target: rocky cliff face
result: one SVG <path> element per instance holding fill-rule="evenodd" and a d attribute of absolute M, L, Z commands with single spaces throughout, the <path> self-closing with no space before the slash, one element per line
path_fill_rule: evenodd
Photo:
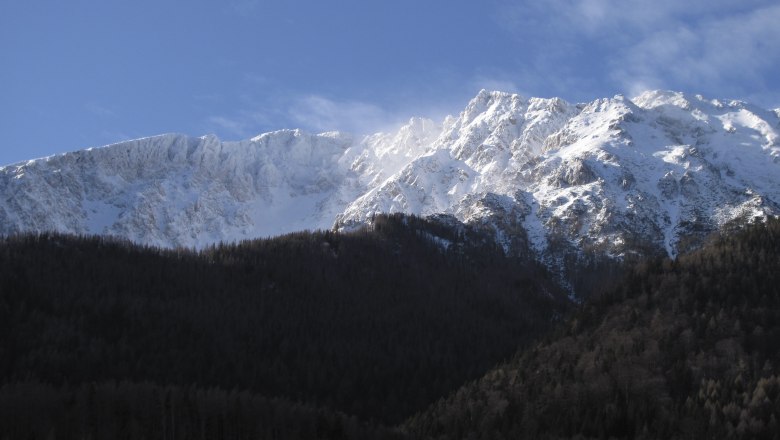
<path fill-rule="evenodd" d="M 722 102 L 670 92 L 652 91 L 630 100 L 619 96 L 574 106 L 558 99 L 525 101 L 513 94 L 481 92 L 458 118 L 450 122 L 429 150 L 380 185 L 367 192 L 348 207 L 338 221 L 344 224 L 363 221 L 373 212 L 450 213 L 466 223 L 489 221 L 500 240 L 510 240 L 518 229 L 524 231 L 532 247 L 541 254 L 549 252 L 552 243 L 619 256 L 634 252 L 675 253 L 682 247 L 730 222 L 746 222 L 780 212 L 780 150 L 777 115 L 741 102 Z"/>
<path fill-rule="evenodd" d="M 586 250 L 617 257 L 637 253 L 675 254 L 725 224 L 747 222 L 780 212 L 780 116 L 777 111 L 764 110 L 743 102 L 712 100 L 665 91 L 651 91 L 631 100 L 619 96 L 574 106 L 560 99 L 525 99 L 509 93 L 481 91 L 461 113 L 440 123 L 415 118 L 395 133 L 382 133 L 359 138 L 337 132 L 314 135 L 290 130 L 267 133 L 243 142 L 221 142 L 213 136 L 164 135 L 0 167 L 0 233 L 49 230 L 118 235 L 143 243 L 161 246 L 196 246 L 314 228 L 344 228 L 366 223 L 377 212 L 403 212 L 421 215 L 449 214 L 461 221 L 489 229 L 508 252 L 527 249 L 552 263 L 563 255 Z"/>

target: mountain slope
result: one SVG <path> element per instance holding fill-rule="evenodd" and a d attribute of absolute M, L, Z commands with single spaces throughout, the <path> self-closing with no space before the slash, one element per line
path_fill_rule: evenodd
<path fill-rule="evenodd" d="M 533 253 L 553 267 L 585 251 L 613 257 L 655 254 L 674 255 L 700 242 L 708 234 L 728 224 L 742 224 L 780 212 L 780 115 L 742 102 L 710 100 L 674 92 L 649 91 L 630 101 L 622 96 L 574 105 L 559 99 L 525 99 L 509 93 L 480 91 L 459 116 L 446 118 L 442 124 L 415 118 L 395 133 L 376 134 L 359 139 L 338 132 L 312 135 L 290 130 L 268 133 L 243 142 L 221 142 L 212 136 L 199 138 L 165 135 L 8 166 L 0 168 L 0 233 L 52 230 L 65 232 L 114 234 L 142 243 L 169 247 L 195 246 L 315 228 L 348 228 L 370 222 L 375 213 L 450 214 L 464 222 L 485 227 L 508 252 Z"/>
<path fill-rule="evenodd" d="M 740 102 L 707 101 L 700 97 L 690 98 L 678 93 L 657 91 L 644 93 L 632 102 L 620 96 L 573 107 L 560 100 L 522 100 L 516 95 L 482 92 L 424 155 L 411 162 L 406 168 L 350 205 L 339 221 L 364 221 L 371 212 L 447 212 L 468 223 L 493 216 L 497 229 L 511 229 L 513 221 L 521 223 L 536 251 L 547 252 L 553 237 L 558 237 L 577 248 L 596 248 L 615 256 L 638 251 L 675 255 L 685 239 L 702 237 L 731 221 L 747 221 L 780 212 L 780 146 L 777 116 Z M 483 209 L 475 209 L 475 201 L 482 201 Z"/>
<path fill-rule="evenodd" d="M 438 133 L 438 127 L 430 121 L 413 119 L 395 135 L 375 135 L 357 144 L 350 135 L 338 133 L 307 134 L 297 130 L 285 130 L 264 134 L 243 142 L 220 142 L 214 135 L 195 138 L 182 135 L 163 135 L 21 163 L 0 168 L 0 234 L 30 231 L 54 231 L 83 234 L 108 234 L 127 238 L 139 243 L 168 247 L 182 246 L 199 247 L 219 242 L 274 235 L 306 229 L 328 229 L 339 212 L 386 171 L 377 165 L 400 160 L 417 152 L 422 144 Z"/>
<path fill-rule="evenodd" d="M 3 384 L 39 381 L 67 393 L 67 384 L 115 381 L 152 382 L 161 386 L 238 388 L 259 395 L 302 401 L 383 422 L 399 422 L 512 354 L 522 344 L 549 328 L 553 320 L 569 309 L 565 299 L 537 264 L 504 256 L 494 243 L 464 226 L 455 234 L 448 225 L 398 215 L 376 218 L 373 228 L 349 233 L 299 233 L 199 251 L 150 249 L 98 237 L 76 237 L 46 234 L 0 239 L 0 395 Z"/>
<path fill-rule="evenodd" d="M 511 362 L 505 363 L 410 420 L 405 426 L 411 438 L 434 439 L 489 438 L 640 438 L 651 439 L 698 438 L 777 438 L 780 427 L 780 350 L 777 344 L 780 332 L 780 220 L 775 219 L 721 239 L 696 252 L 673 260 L 659 260 L 639 265 L 618 288 L 582 308 L 561 330 L 536 346 L 519 353 Z"/>

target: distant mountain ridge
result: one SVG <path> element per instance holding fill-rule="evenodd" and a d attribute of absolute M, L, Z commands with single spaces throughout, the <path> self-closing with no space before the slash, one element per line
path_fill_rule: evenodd
<path fill-rule="evenodd" d="M 30 231 L 55 231 L 76 233 L 117 235 L 140 243 L 165 247 L 201 247 L 212 243 L 273 235 L 305 229 L 330 229 L 336 215 L 374 181 L 386 178 L 392 163 L 412 154 L 435 128 L 432 122 L 414 119 L 396 133 L 372 135 L 357 143 L 351 135 L 333 132 L 314 135 L 297 130 L 284 130 L 262 134 L 250 140 L 238 142 L 222 142 L 214 136 L 192 137 L 174 134 L 161 135 L 24 162 L 0 168 L 0 234 Z"/>
<path fill-rule="evenodd" d="M 780 213 L 780 110 L 765 110 L 744 102 L 713 100 L 667 91 L 648 91 L 632 100 L 619 96 L 575 105 L 558 98 L 526 100 L 515 94 L 482 90 L 457 117 L 448 117 L 441 123 L 415 117 L 396 132 L 357 137 L 337 132 L 310 134 L 297 130 L 280 130 L 238 142 L 222 142 L 214 136 L 162 135 L 0 167 L 0 234 L 41 231 L 118 235 L 140 243 L 166 247 L 202 247 L 212 243 L 273 235 L 304 229 L 350 228 L 370 222 L 375 213 L 448 214 L 463 222 L 488 228 L 507 251 L 527 249 L 553 264 L 565 254 L 586 250 L 610 256 L 653 253 L 674 255 L 730 222 L 740 224 Z"/>

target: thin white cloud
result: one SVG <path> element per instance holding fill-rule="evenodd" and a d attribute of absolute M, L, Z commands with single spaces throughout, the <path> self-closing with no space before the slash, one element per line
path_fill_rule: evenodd
<path fill-rule="evenodd" d="M 780 7 L 775 0 L 689 0 L 684 2 L 673 0 L 550 0 L 519 5 L 515 3 L 505 7 L 496 17 L 498 23 L 513 34 L 517 41 L 530 49 L 522 53 L 522 66 L 518 73 L 525 87 L 542 84 L 565 91 L 580 83 L 580 90 L 594 87 L 623 89 L 618 91 L 631 92 L 645 88 L 674 88 L 709 91 L 720 93 L 773 94 L 775 86 L 767 80 L 780 63 L 780 52 L 774 46 L 780 39 Z"/>
<path fill-rule="evenodd" d="M 379 130 L 383 127 L 393 123 L 396 116 L 374 104 L 366 102 L 346 100 L 342 101 L 334 100 L 318 95 L 309 95 L 294 100 L 288 110 L 290 116 L 292 120 L 315 131 L 326 131 L 337 130 L 363 134 Z"/>
<path fill-rule="evenodd" d="M 496 76 L 488 76 L 478 75 L 472 80 L 475 90 L 484 89 L 494 91 L 501 91 L 521 94 L 527 97 L 520 89 L 514 80 L 510 79 L 510 75 L 503 74 Z"/>
<path fill-rule="evenodd" d="M 753 87 L 761 86 L 763 73 L 780 63 L 780 52 L 774 46 L 780 39 L 780 5 L 752 11 L 734 16 L 704 20 L 687 25 L 682 24 L 647 35 L 625 52 L 618 63 L 613 64 L 613 76 L 628 88 L 636 88 L 637 83 L 659 84 L 669 80 L 688 87 L 700 87 L 713 89 L 726 88 L 733 85 L 728 83 L 750 82 Z"/>
<path fill-rule="evenodd" d="M 354 100 L 336 100 L 317 94 L 299 95 L 291 94 L 287 96 L 277 95 L 269 97 L 252 99 L 250 95 L 241 96 L 244 108 L 231 115 L 212 115 L 206 119 L 207 130 L 215 132 L 222 137 L 229 137 L 235 139 L 245 139 L 267 131 L 289 128 L 299 128 L 313 133 L 332 131 L 340 131 L 360 135 L 397 129 L 401 124 L 413 116 L 421 116 L 417 112 L 410 109 L 391 111 L 373 103 Z"/>
<path fill-rule="evenodd" d="M 91 113 L 97 116 L 102 117 L 112 117 L 116 115 L 115 111 L 99 104 L 95 102 L 89 102 L 84 105 L 85 109 Z"/>
<path fill-rule="evenodd" d="M 226 116 L 212 116 L 206 119 L 212 131 L 216 128 L 218 132 L 227 134 L 230 136 L 237 137 L 241 139 L 248 137 L 247 126 L 246 122 L 240 119 L 231 118 Z"/>
<path fill-rule="evenodd" d="M 673 27 L 681 21 L 708 21 L 719 18 L 738 16 L 773 4 L 772 0 L 744 0 L 737 2 L 730 0 L 688 0 L 683 2 L 678 0 L 549 0 L 529 5 L 511 6 L 511 13 L 501 15 L 508 20 L 503 23 L 513 29 L 519 23 L 526 24 L 535 23 L 534 30 L 553 29 L 558 33 L 562 32 L 580 34 L 605 35 L 612 39 L 622 37 L 614 31 L 622 31 L 626 35 L 652 33 L 664 28 Z"/>

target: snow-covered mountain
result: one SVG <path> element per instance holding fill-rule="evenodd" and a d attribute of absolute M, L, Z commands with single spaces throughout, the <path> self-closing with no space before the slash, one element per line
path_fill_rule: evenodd
<path fill-rule="evenodd" d="M 515 94 L 481 91 L 458 117 L 448 117 L 441 123 L 415 118 L 394 133 L 381 133 L 359 138 L 336 132 L 311 135 L 294 129 L 267 133 L 247 141 L 223 143 L 213 136 L 162 135 L 0 167 L 0 233 L 51 230 L 119 235 L 138 242 L 162 246 L 196 246 L 315 228 L 347 228 L 368 222 L 377 213 L 449 214 L 461 221 L 490 229 L 507 250 L 529 248 L 545 259 L 573 250 L 588 249 L 614 256 L 635 252 L 674 254 L 706 234 L 727 224 L 780 214 L 780 110 L 769 111 L 743 102 L 711 100 L 667 91 L 649 91 L 631 100 L 620 96 L 574 105 L 557 98 L 526 100 Z"/>
<path fill-rule="evenodd" d="M 414 118 L 395 134 L 375 134 L 357 142 L 351 135 L 334 132 L 314 135 L 295 130 L 285 130 L 262 134 L 250 140 L 238 142 L 220 142 L 215 136 L 191 137 L 173 134 L 157 136 L 33 160 L 0 168 L 0 234 L 52 230 L 82 234 L 108 234 L 127 238 L 140 243 L 168 247 L 200 247 L 212 243 L 275 235 L 298 230 L 332 227 L 335 217 L 351 202 L 421 153 L 438 135 L 440 128 L 430 121 Z"/>
<path fill-rule="evenodd" d="M 777 113 L 736 101 L 725 102 L 663 91 L 649 91 L 632 100 L 620 96 L 573 106 L 559 99 L 523 99 L 516 95 L 482 91 L 457 119 L 447 121 L 441 135 L 423 155 L 352 203 L 339 218 L 340 223 L 362 222 L 373 212 L 450 213 L 466 223 L 485 222 L 509 243 L 526 233 L 530 245 L 544 255 L 552 245 L 598 250 L 614 256 L 636 251 L 676 253 L 683 246 L 730 222 L 742 222 L 780 212 L 780 121 Z"/>

